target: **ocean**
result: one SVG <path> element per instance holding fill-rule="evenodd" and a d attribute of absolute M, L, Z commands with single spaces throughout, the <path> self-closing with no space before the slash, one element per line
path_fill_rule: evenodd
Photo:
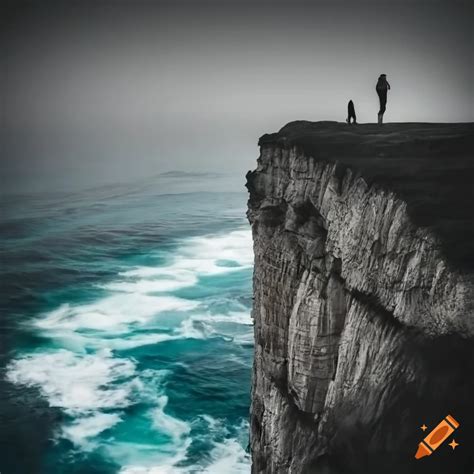
<path fill-rule="evenodd" d="M 250 315 L 253 256 L 250 229 L 245 217 L 247 195 L 241 182 L 218 175 L 170 173 L 144 180 L 73 192 L 3 195 L 1 202 L 1 271 L 2 289 L 0 339 L 0 473 L 5 474 L 164 474 L 197 473 L 238 474 L 251 472 L 248 452 L 250 387 L 253 346 L 253 329 Z"/>

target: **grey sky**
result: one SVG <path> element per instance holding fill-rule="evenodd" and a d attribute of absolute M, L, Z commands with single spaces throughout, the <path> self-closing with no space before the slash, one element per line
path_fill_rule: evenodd
<path fill-rule="evenodd" d="M 274 131 L 293 119 L 345 120 L 347 100 L 354 100 L 359 122 L 375 122 L 378 105 L 374 88 L 379 73 L 386 73 L 391 86 L 386 115 L 386 121 L 473 121 L 471 3 L 456 0 L 394 1 L 378 0 L 373 2 L 341 1 L 301 3 L 252 2 L 188 3 L 117 1 L 104 2 L 17 1 L 4 8 L 1 45 L 2 143 L 2 167 L 5 187 L 16 189 L 34 184 L 34 189 L 59 188 L 145 176 L 171 170 L 220 170 L 242 174 L 254 166 L 257 153 L 256 141 L 262 133 Z"/>

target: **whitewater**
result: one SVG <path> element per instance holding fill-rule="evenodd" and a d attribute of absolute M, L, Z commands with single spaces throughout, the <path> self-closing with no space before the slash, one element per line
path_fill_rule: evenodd
<path fill-rule="evenodd" d="M 14 230 L 9 239 L 10 249 L 21 257 L 38 251 L 42 258 L 24 263 L 21 275 L 13 275 L 32 301 L 27 305 L 12 297 L 6 309 L 15 316 L 16 331 L 4 356 L 3 381 L 13 400 L 21 392 L 27 406 L 41 404 L 41 417 L 47 421 L 41 454 L 36 454 L 34 472 L 54 473 L 79 472 L 134 474 L 193 473 L 237 474 L 250 472 L 248 446 L 248 419 L 253 330 L 251 316 L 252 237 L 244 216 L 245 192 L 189 192 L 191 185 L 181 178 L 157 178 L 148 182 L 93 190 L 82 194 L 38 196 L 32 209 L 21 196 L 9 203 L 7 215 Z M 18 429 L 35 431 L 35 412 Z M 38 278 L 31 287 L 23 282 Z M 182 187 L 184 192 L 165 192 Z M 5 270 L 15 273 L 14 266 Z"/>

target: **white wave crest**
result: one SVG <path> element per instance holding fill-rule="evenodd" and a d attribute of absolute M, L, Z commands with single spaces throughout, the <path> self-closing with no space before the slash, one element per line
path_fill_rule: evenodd
<path fill-rule="evenodd" d="M 216 444 L 210 455 L 213 460 L 209 465 L 204 468 L 201 472 L 208 474 L 248 474 L 250 471 L 250 456 L 243 448 L 241 444 L 235 439 L 226 439 L 225 441 Z"/>
<path fill-rule="evenodd" d="M 179 471 L 174 467 L 174 463 L 162 466 L 144 467 L 146 466 L 123 466 L 119 472 L 121 474 L 177 474 Z"/>
<path fill-rule="evenodd" d="M 106 350 L 92 355 L 79 355 L 69 351 L 63 349 L 50 353 L 39 353 L 25 356 L 11 362 L 7 368 L 7 379 L 13 383 L 38 387 L 48 401 L 50 406 L 63 408 L 69 413 L 80 413 L 98 409 L 124 407 L 130 404 L 129 398 L 135 373 L 135 365 L 131 360 L 112 357 L 111 352 Z M 122 383 L 117 386 L 111 384 L 124 379 L 128 379 L 130 383 Z"/>
<path fill-rule="evenodd" d="M 250 456 L 244 449 L 241 443 L 235 438 L 227 438 L 220 442 L 214 442 L 214 447 L 209 454 L 207 462 L 201 465 L 186 466 L 178 467 L 179 463 L 186 460 L 186 451 L 190 444 L 186 443 L 184 449 L 172 459 L 163 460 L 152 465 L 145 466 L 132 464 L 122 467 L 119 474 L 249 474 L 251 466 Z M 199 417 L 209 425 L 209 436 L 213 436 L 225 434 L 228 430 L 222 420 L 217 420 L 208 415 L 202 415 Z"/>
<path fill-rule="evenodd" d="M 206 322 L 213 323 L 217 323 L 221 322 L 226 323 L 234 323 L 244 325 L 253 326 L 253 321 L 249 311 L 242 312 L 231 312 L 227 314 L 212 314 L 200 315 L 195 318 Z"/>
<path fill-rule="evenodd" d="M 171 263 L 161 267 L 139 267 L 120 273 L 122 280 L 111 282 L 102 286 L 108 290 L 121 292 L 145 294 L 149 293 L 172 292 L 187 287 L 191 287 L 197 284 L 200 276 L 214 276 L 251 268 L 253 261 L 252 240 L 250 230 L 237 230 L 224 235 L 210 235 L 190 238 L 183 242 L 177 250 Z"/>
<path fill-rule="evenodd" d="M 121 421 L 121 416 L 116 413 L 97 413 L 97 414 L 77 419 L 71 423 L 63 427 L 62 436 L 70 440 L 76 445 L 81 446 L 83 450 L 89 450 L 95 448 L 95 443 L 90 441 L 90 440 L 106 430 L 111 428 Z"/>
<path fill-rule="evenodd" d="M 105 350 L 93 355 L 81 355 L 62 349 L 55 352 L 31 354 L 13 361 L 7 367 L 6 378 L 13 383 L 38 388 L 51 407 L 61 408 L 69 416 L 75 417 L 74 421 L 63 428 L 62 435 L 76 444 L 87 445 L 87 439 L 113 426 L 120 421 L 120 415 L 104 413 L 103 410 L 117 410 L 129 406 L 132 402 L 132 392 L 138 388 L 139 382 L 136 378 L 135 365 L 131 360 L 114 358 L 109 351 Z"/>
<path fill-rule="evenodd" d="M 153 422 L 153 426 L 161 432 L 166 434 L 176 442 L 177 442 L 182 438 L 190 433 L 191 429 L 190 424 L 166 414 L 164 410 L 168 402 L 168 398 L 165 394 L 158 398 L 157 407 L 153 409 L 151 414 Z"/>
<path fill-rule="evenodd" d="M 197 307 L 197 302 L 171 296 L 154 296 L 138 294 L 117 294 L 100 299 L 92 303 L 77 305 L 64 304 L 44 317 L 36 321 L 37 326 L 48 331 L 55 330 L 67 330 L 74 331 L 88 329 L 111 332 L 127 331 L 129 325 L 135 323 L 145 323 L 155 316 L 166 311 L 188 311 Z"/>

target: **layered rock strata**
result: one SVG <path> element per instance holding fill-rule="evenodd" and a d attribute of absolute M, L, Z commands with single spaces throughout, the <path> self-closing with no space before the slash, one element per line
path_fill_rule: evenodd
<path fill-rule="evenodd" d="M 369 125 L 355 127 L 333 123 L 292 122 L 276 134 L 262 136 L 257 169 L 246 176 L 250 194 L 248 216 L 253 232 L 255 258 L 254 285 L 255 357 L 254 362 L 251 419 L 252 473 L 287 473 L 472 472 L 472 455 L 467 447 L 472 441 L 472 392 L 474 320 L 473 223 L 473 201 L 472 125 L 393 124 L 381 128 Z M 414 452 L 424 435 L 419 426 L 433 427 L 449 413 L 461 422 L 456 438 L 461 445 L 455 455 L 447 445 L 422 462 L 414 459 Z M 461 188 L 469 182 L 471 189 Z"/>

